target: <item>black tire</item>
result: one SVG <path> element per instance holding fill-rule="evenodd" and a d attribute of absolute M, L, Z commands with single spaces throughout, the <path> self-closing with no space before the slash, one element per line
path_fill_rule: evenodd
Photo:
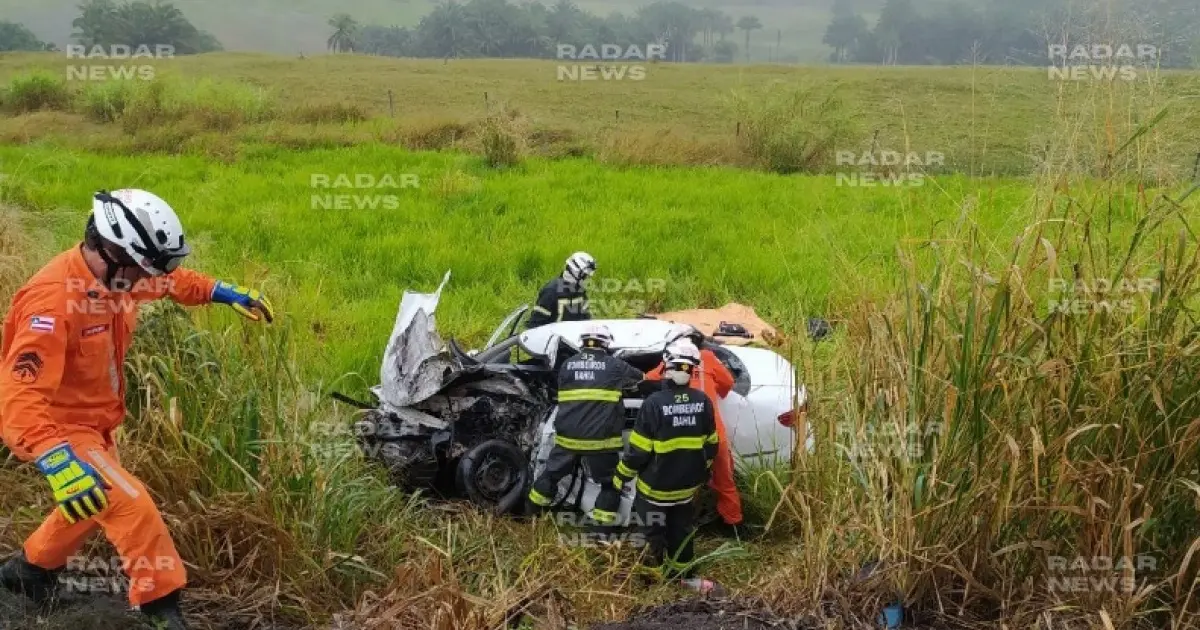
<path fill-rule="evenodd" d="M 475 504 L 497 514 L 509 514 L 522 505 L 526 490 L 531 482 L 528 460 L 516 445 L 505 440 L 493 439 L 477 445 L 462 457 L 457 467 L 456 488 Z"/>

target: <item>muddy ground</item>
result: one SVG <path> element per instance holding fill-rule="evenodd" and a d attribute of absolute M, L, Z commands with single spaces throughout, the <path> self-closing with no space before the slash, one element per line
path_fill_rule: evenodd
<path fill-rule="evenodd" d="M 789 620 L 774 615 L 753 604 L 734 601 L 691 599 L 672 603 L 636 612 L 627 621 L 606 623 L 589 626 L 589 630 L 794 630 L 819 629 L 819 625 L 810 625 L 801 620 Z"/>
<path fill-rule="evenodd" d="M 125 596 L 101 595 L 96 594 L 84 595 L 62 594 L 44 610 L 36 610 L 29 600 L 0 589 L 0 630 L 153 630 L 145 621 L 141 614 L 131 610 Z M 189 620 L 195 630 L 307 630 L 294 626 L 272 626 L 247 620 L 231 619 L 219 622 L 194 621 L 189 613 Z M 200 613 L 206 619 L 211 619 L 214 615 Z"/>
<path fill-rule="evenodd" d="M 773 614 L 754 601 L 698 599 L 688 599 L 637 611 L 624 621 L 592 624 L 585 630 L 824 630 L 828 628 L 840 628 L 845 630 L 876 629 L 881 627 L 870 620 L 841 617 L 832 626 L 829 619 L 818 619 L 812 616 L 789 618 Z M 151 630 L 137 613 L 130 611 L 125 599 L 109 595 L 63 595 L 45 612 L 34 611 L 29 601 L 0 589 L 0 630 Z M 190 620 L 195 630 L 309 630 L 294 626 L 274 626 L 243 620 L 228 620 L 217 622 Z M 952 626 L 909 622 L 902 627 L 906 630 L 938 630 Z M 200 615 L 211 620 L 213 615 Z"/>
<path fill-rule="evenodd" d="M 783 616 L 773 613 L 760 603 L 753 600 L 725 600 L 696 598 L 678 601 L 636 611 L 625 621 L 593 624 L 586 630 L 826 630 L 830 629 L 851 630 L 881 630 L 884 626 L 874 618 L 863 618 L 855 614 L 830 610 L 823 616 L 808 615 L 793 617 Z M 930 619 L 917 619 L 910 616 L 901 627 L 905 630 L 958 630 L 966 627 L 958 624 L 940 623 Z"/>
<path fill-rule="evenodd" d="M 129 612 L 128 603 L 112 597 L 96 596 L 79 597 L 63 596 L 46 611 L 41 613 L 33 608 L 29 600 L 0 589 L 0 630 L 40 630 L 55 629 L 84 630 L 141 630 L 150 626 L 141 623 L 136 614 Z"/>

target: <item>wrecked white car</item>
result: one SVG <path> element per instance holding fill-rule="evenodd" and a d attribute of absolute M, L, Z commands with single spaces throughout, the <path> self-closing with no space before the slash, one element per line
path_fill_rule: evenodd
<path fill-rule="evenodd" d="M 521 306 L 502 323 L 482 350 L 465 351 L 452 340 L 444 344 L 436 330 L 434 315 L 440 295 L 450 275 L 433 294 L 405 293 L 383 363 L 380 385 L 372 390 L 378 402 L 356 425 L 359 446 L 367 456 L 386 466 L 394 482 L 408 490 L 429 489 L 442 496 L 464 497 L 487 509 L 506 514 L 520 507 L 535 475 L 539 473 L 552 444 L 558 366 L 579 348 L 579 335 L 588 322 L 561 322 L 523 331 L 521 325 L 530 308 Z M 713 350 L 736 378 L 734 390 L 719 403 L 736 460 L 768 466 L 789 460 L 796 438 L 795 411 L 804 407 L 807 395 L 788 360 L 769 350 L 712 343 Z M 671 328 L 670 322 L 653 319 L 600 320 L 614 333 L 613 353 L 646 372 L 658 365 Z M 599 488 L 594 486 L 581 488 L 579 473 L 562 482 L 557 500 L 587 511 Z M 638 392 L 630 392 L 624 400 L 630 430 L 643 398 L 661 385 L 645 381 Z M 631 483 L 622 502 L 622 512 L 628 514 L 634 491 Z M 813 450 L 812 429 L 806 434 L 806 449 Z"/>

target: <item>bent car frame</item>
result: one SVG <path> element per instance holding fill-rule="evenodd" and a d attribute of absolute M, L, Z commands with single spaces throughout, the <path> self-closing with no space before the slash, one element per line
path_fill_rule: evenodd
<path fill-rule="evenodd" d="M 517 308 L 501 323 L 481 350 L 464 351 L 453 339 L 444 343 L 436 330 L 434 312 L 450 273 L 432 294 L 405 292 L 384 358 L 380 384 L 371 390 L 378 402 L 354 426 L 361 452 L 386 467 L 393 483 L 408 490 L 428 490 L 442 496 L 467 499 L 497 513 L 511 513 L 521 504 L 533 478 L 540 473 L 553 443 L 558 366 L 580 348 L 579 336 L 588 323 L 605 323 L 613 333 L 612 353 L 645 372 L 659 364 L 673 324 L 655 319 L 617 319 L 554 323 L 522 331 L 528 305 Z M 725 345 L 712 341 L 706 343 L 735 377 L 734 391 L 718 402 L 736 462 L 767 467 L 788 462 L 797 439 L 795 412 L 806 405 L 808 391 L 796 380 L 794 367 L 783 357 L 767 349 Z M 587 511 L 599 489 L 577 472 L 562 482 L 555 503 Z M 626 414 L 626 441 L 644 397 L 662 385 L 646 380 L 623 397 Z M 627 517 L 635 491 L 631 482 L 624 491 L 621 513 Z M 813 450 L 812 428 L 807 429 L 805 450 Z"/>

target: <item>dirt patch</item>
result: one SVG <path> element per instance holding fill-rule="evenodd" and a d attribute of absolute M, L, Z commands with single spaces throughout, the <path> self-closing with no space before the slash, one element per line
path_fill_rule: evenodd
<path fill-rule="evenodd" d="M 104 596 L 61 596 L 43 611 L 39 611 L 25 598 L 0 589 L 0 630 L 44 630 L 48 628 L 68 628 L 72 630 L 139 630 L 151 628 L 138 615 L 130 610 L 127 602 Z"/>
<path fill-rule="evenodd" d="M 817 630 L 823 626 L 802 620 L 782 618 L 753 603 L 730 600 L 689 599 L 637 611 L 628 620 L 590 626 L 589 630 L 790 630 Z"/>
<path fill-rule="evenodd" d="M 36 609 L 30 600 L 0 588 L 0 630 L 154 630 L 141 614 L 131 609 L 124 595 L 59 593 L 43 610 Z M 203 601 L 188 601 L 189 595 L 185 593 L 184 612 L 190 627 L 196 630 L 307 630 L 304 626 L 283 624 L 278 625 L 259 619 L 250 619 L 217 610 Z M 200 596 L 200 591 L 190 594 Z"/>

